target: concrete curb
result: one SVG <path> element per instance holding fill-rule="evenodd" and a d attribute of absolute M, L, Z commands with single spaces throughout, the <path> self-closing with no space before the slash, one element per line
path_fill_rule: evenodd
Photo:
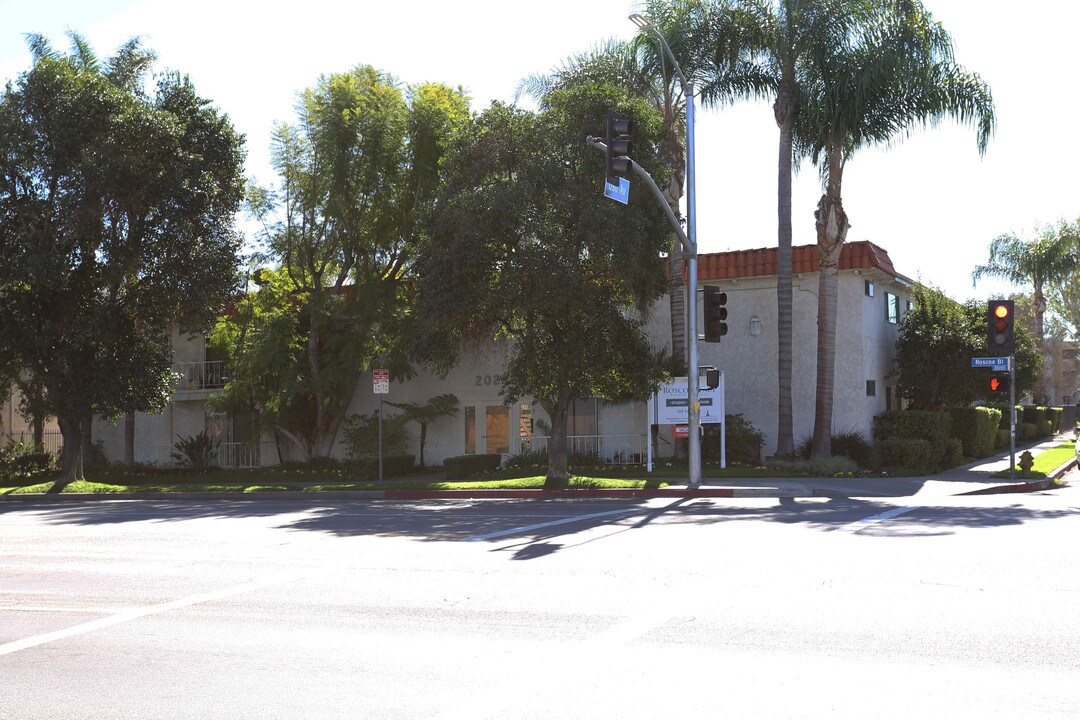
<path fill-rule="evenodd" d="M 39 501 L 139 500 L 295 500 L 300 499 L 320 501 L 353 500 L 500 499 L 602 499 L 697 498 L 757 498 L 812 497 L 813 491 L 809 488 L 749 487 L 703 487 L 697 488 L 675 487 L 655 489 L 605 489 L 553 490 L 532 489 L 510 490 L 446 490 L 330 491 L 266 491 L 247 493 L 223 492 L 124 493 L 82 493 L 1 495 L 0 501 L 16 502 Z"/>
<path fill-rule="evenodd" d="M 1074 457 L 1049 474 L 1046 478 L 1030 482 L 1009 484 L 991 487 L 963 493 L 958 495 L 982 495 L 1016 493 L 1039 492 L 1059 486 L 1058 481 L 1068 472 L 1077 466 L 1077 459 Z"/>

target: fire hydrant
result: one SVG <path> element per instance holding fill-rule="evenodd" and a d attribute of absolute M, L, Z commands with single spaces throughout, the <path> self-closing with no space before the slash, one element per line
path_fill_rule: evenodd
<path fill-rule="evenodd" d="M 1025 450 L 1019 457 L 1018 465 L 1024 474 L 1029 474 L 1033 465 L 1033 457 L 1029 451 Z"/>

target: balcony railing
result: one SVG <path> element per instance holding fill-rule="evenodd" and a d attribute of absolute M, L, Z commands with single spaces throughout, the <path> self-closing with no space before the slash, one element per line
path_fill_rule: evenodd
<path fill-rule="evenodd" d="M 220 389 L 224 388 L 226 380 L 225 373 L 225 363 L 221 361 L 206 361 L 204 362 L 182 362 L 174 364 L 174 369 L 178 374 L 177 392 L 182 393 Z"/>
<path fill-rule="evenodd" d="M 603 462 L 614 464 L 638 464 L 646 461 L 646 435 L 635 434 L 633 435 L 573 435 L 567 437 L 567 451 L 571 454 L 595 454 Z M 547 452 L 548 437 L 536 435 L 511 438 L 511 454 L 520 454 L 524 452 Z"/>

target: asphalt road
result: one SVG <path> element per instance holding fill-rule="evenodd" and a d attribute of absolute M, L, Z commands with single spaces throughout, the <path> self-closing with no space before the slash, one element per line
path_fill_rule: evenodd
<path fill-rule="evenodd" d="M 1080 488 L 1036 494 L 953 498 L 751 500 L 364 502 L 326 504 L 273 500 L 216 502 L 124 501 L 12 503 L 0 507 L 0 719 L 219 718 L 1075 718 L 1080 714 Z"/>

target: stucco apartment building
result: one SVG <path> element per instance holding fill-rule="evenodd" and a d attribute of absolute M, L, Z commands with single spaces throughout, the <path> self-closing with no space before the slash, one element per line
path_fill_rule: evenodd
<path fill-rule="evenodd" d="M 840 260 L 834 431 L 856 430 L 869 436 L 875 416 L 896 404 L 891 373 L 899 323 L 907 309 L 911 280 L 896 272 L 885 250 L 867 241 L 847 243 Z M 741 413 L 766 435 L 764 453 L 775 451 L 777 425 L 776 252 L 775 248 L 706 254 L 699 257 L 699 285 L 717 285 L 728 294 L 729 331 L 722 343 L 699 343 L 700 363 L 720 368 L 725 375 L 727 413 Z M 406 383 L 393 383 L 385 401 L 424 403 L 442 393 L 453 393 L 460 401 L 457 415 L 440 419 L 429 426 L 424 453 L 429 464 L 467 453 L 517 454 L 525 449 L 544 450 L 544 410 L 526 401 L 505 406 L 499 393 L 507 348 L 495 345 L 464 353 L 461 364 L 444 379 L 424 372 Z M 211 415 L 205 400 L 224 386 L 224 363 L 210 354 L 201 338 L 192 339 L 173 337 L 179 381 L 171 404 L 161 415 L 135 416 L 135 461 L 168 465 L 175 440 L 208 430 L 221 440 L 218 463 L 230 467 L 270 465 L 286 458 L 270 437 L 256 438 L 250 420 Z M 572 448 L 593 452 L 610 462 L 634 462 L 643 459 L 649 434 L 646 403 L 611 404 L 592 398 L 577 399 L 568 422 Z M 811 434 L 814 418 L 818 272 L 817 247 L 794 247 L 794 335 L 793 402 L 795 440 Z M 114 461 L 124 458 L 124 422 L 114 426 L 99 420 L 94 424 L 93 439 L 101 442 L 107 458 Z M 654 305 L 646 327 L 657 348 L 671 345 L 667 298 Z M 362 381 L 351 403 L 350 413 L 371 413 L 380 403 L 370 380 Z M 661 427 L 656 452 L 661 456 L 675 453 L 671 427 Z M 419 430 L 410 424 L 412 452 L 419 453 Z"/>

